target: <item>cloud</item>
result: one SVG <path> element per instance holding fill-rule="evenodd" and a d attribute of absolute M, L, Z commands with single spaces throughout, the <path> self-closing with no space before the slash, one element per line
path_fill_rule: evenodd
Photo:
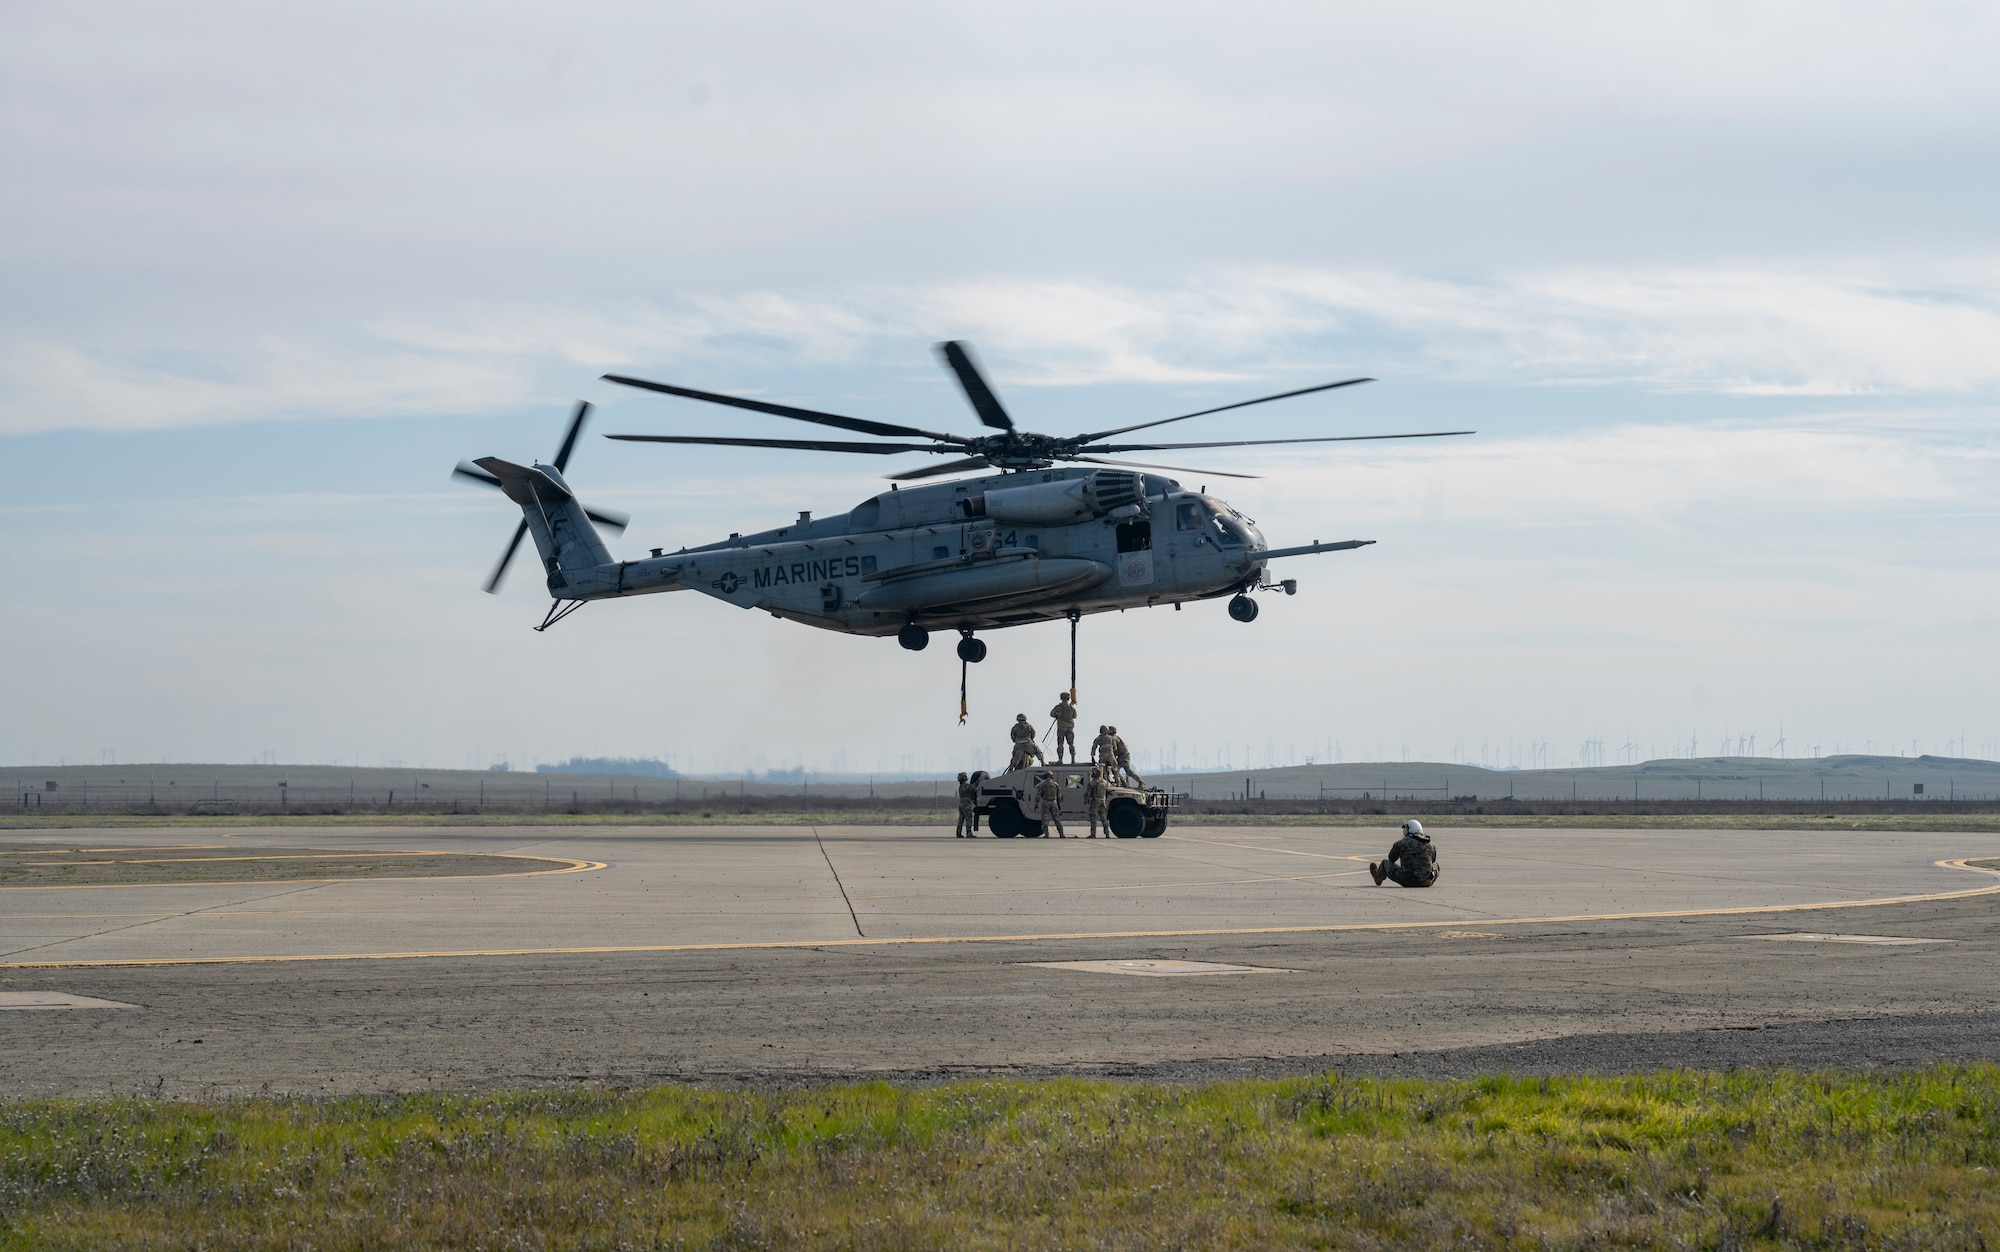
<path fill-rule="evenodd" d="M 273 338 L 221 351 L 112 355 L 49 342 L 19 343 L 0 357 L 0 435 L 63 429 L 140 430 L 303 418 L 408 416 L 497 410 L 517 406 L 526 380 L 505 357 L 489 353 L 415 351 L 405 345 Z"/>
<path fill-rule="evenodd" d="M 994 373 L 1006 386 L 1205 383 L 1364 362 L 1377 373 L 1500 385 L 1620 384 L 1660 390 L 1755 395 L 1982 394 L 2000 383 L 2000 276 L 1992 265 L 1961 267 L 1951 283 L 1871 268 L 1570 268 L 1473 279 L 1381 271 L 1262 267 L 1220 272 L 1164 287 L 1072 280 L 995 279 L 912 286 L 862 286 L 824 293 L 693 293 L 674 301 L 575 311 L 474 304 L 424 318 L 403 314 L 338 337 L 277 336 L 200 351 L 104 353 L 48 341 L 17 344 L 0 362 L 0 431 L 155 427 L 300 417 L 365 417 L 505 411 L 570 391 L 600 369 L 655 363 L 830 377 L 856 371 L 902 373 L 923 346 L 940 337 L 968 337 L 997 364 Z"/>
<path fill-rule="evenodd" d="M 1733 526 L 1766 527 L 1774 516 L 1786 519 L 1781 530 L 1796 536 L 1806 522 L 1881 526 L 1900 509 L 1915 506 L 1933 514 L 1987 500 L 1999 451 L 1958 441 L 1938 442 L 1895 430 L 1845 429 L 1838 421 L 1821 420 L 1776 427 L 1721 423 L 1615 424 L 1563 436 L 1477 437 L 1435 443 L 1326 451 L 1310 448 L 1229 460 L 1228 467 L 1263 472 L 1271 485 L 1243 490 L 1266 498 L 1273 513 L 1297 518 L 1334 511 L 1463 527 L 1641 524 L 1695 534 L 1721 518 Z"/>

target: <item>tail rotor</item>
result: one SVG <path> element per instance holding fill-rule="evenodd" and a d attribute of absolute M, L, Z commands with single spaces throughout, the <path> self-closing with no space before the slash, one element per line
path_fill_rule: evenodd
<path fill-rule="evenodd" d="M 551 464 L 559 475 L 565 469 L 593 406 L 586 401 L 578 401 L 560 446 Z M 515 555 L 529 529 L 525 518 L 520 522 L 483 588 L 488 594 L 496 594 Z M 630 515 L 618 510 L 585 507 L 583 511 L 592 523 L 621 534 L 629 524 Z M 505 490 L 500 478 L 474 463 L 461 460 L 453 471 L 453 475 L 496 490 Z"/>

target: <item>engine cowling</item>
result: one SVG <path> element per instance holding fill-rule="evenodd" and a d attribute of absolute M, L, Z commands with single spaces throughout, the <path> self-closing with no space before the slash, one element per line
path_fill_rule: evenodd
<path fill-rule="evenodd" d="M 1130 471 L 1100 470 L 1074 478 L 1012 487 L 994 488 L 962 502 L 967 517 L 987 517 L 1008 525 L 1057 525 L 1073 523 L 1107 515 L 1119 509 L 1142 504 L 1144 495 L 1142 475 Z"/>

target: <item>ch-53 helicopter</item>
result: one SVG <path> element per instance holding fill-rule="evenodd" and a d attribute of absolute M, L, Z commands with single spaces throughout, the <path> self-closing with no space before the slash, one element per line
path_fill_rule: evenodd
<path fill-rule="evenodd" d="M 605 380 L 659 393 L 908 442 L 621 434 L 606 438 L 635 442 L 791 449 L 874 455 L 956 453 L 951 461 L 891 475 L 891 489 L 831 518 L 802 511 L 792 524 L 631 561 L 613 559 L 592 523 L 622 532 L 626 515 L 582 505 L 563 474 L 592 406 L 579 402 L 553 463 L 524 466 L 493 457 L 458 464 L 454 474 L 503 491 L 524 515 L 484 589 L 496 591 L 524 535 L 533 535 L 554 601 L 538 630 L 544 630 L 587 602 L 690 589 L 783 619 L 854 635 L 896 637 L 905 649 L 923 650 L 933 629 L 957 630 L 959 659 L 978 663 L 988 650 L 976 632 L 1065 618 L 1116 610 L 1228 597 L 1230 617 L 1247 624 L 1259 615 L 1252 591 L 1296 592 L 1296 580 L 1268 581 L 1265 563 L 1278 558 L 1359 548 L 1373 539 L 1270 548 L 1255 523 L 1218 498 L 1146 469 L 1248 479 L 1247 475 L 1105 459 L 1135 452 L 1451 436 L 1473 431 L 1165 443 L 1105 442 L 1138 430 L 1372 381 L 1353 378 L 1137 424 L 1062 438 L 1018 429 L 961 342 L 946 342 L 938 349 L 981 423 L 996 433 L 967 437 L 608 374 Z M 902 489 L 911 480 L 989 469 L 1001 472 Z"/>

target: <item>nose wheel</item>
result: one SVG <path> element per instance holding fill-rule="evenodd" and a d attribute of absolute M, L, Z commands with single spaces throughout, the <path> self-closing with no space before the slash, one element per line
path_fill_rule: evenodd
<path fill-rule="evenodd" d="M 1259 614 L 1259 605 L 1247 595 L 1239 594 L 1229 601 L 1228 613 L 1234 620 L 1245 623 L 1253 622 Z"/>

